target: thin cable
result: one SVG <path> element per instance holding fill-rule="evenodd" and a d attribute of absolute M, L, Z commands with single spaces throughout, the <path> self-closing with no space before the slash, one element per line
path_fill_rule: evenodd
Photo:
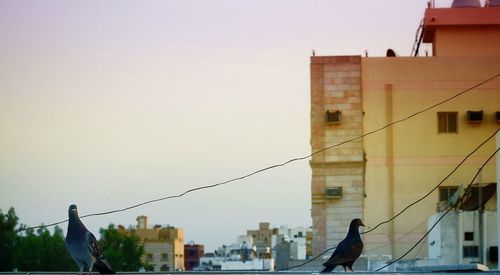
<path fill-rule="evenodd" d="M 439 218 L 433 225 L 415 244 L 406 252 L 401 256 L 395 260 L 390 262 L 384 266 L 375 271 L 379 271 L 399 261 L 407 255 L 421 242 L 425 239 L 432 230 L 450 211 L 455 208 L 456 205 L 459 205 L 466 196 L 466 195 L 470 190 L 472 187 L 472 185 L 477 177 L 486 165 L 496 154 L 500 149 L 500 147 L 494 151 L 494 152 L 483 164 L 478 171 L 474 176 L 471 181 L 468 185 L 467 188 L 464 193 L 460 198 L 455 205 L 450 206 L 444 214 L 439 217 Z"/>
<path fill-rule="evenodd" d="M 381 222 L 374 227 L 369 230 L 359 233 L 362 235 L 372 232 L 380 226 L 384 224 L 388 223 L 396 218 L 411 207 L 420 202 L 430 195 L 434 191 L 443 183 L 457 171 L 459 167 L 465 163 L 467 159 L 471 156 L 485 144 L 493 138 L 500 130 L 499 128 L 496 131 L 481 143 L 464 158 L 451 172 L 432 189 L 426 194 L 412 203 L 407 206 L 397 214 L 391 218 L 385 221 Z M 330 248 L 322 252 L 313 258 L 299 265 L 287 268 L 288 269 L 282 269 L 279 271 L 287 270 L 302 266 L 307 264 L 311 262 L 325 253 L 335 248 Z"/>
<path fill-rule="evenodd" d="M 408 232 L 398 238 L 393 241 L 396 242 L 397 242 L 403 239 L 416 231 L 421 227 L 427 223 L 427 221 L 425 220 L 417 226 L 415 228 Z M 380 246 L 369 249 L 370 250 L 363 251 L 365 254 L 391 245 L 389 242 L 388 244 L 380 245 Z"/>
<path fill-rule="evenodd" d="M 325 250 L 316 256 L 312 258 L 301 264 L 299 264 L 291 267 L 275 270 L 278 271 L 285 271 L 296 268 L 303 266 L 311 262 L 312 262 L 327 252 L 328 252 L 338 247 L 335 247 L 337 246 L 330 248 L 329 248 Z"/>
<path fill-rule="evenodd" d="M 375 130 L 370 131 L 357 137 L 352 138 L 327 147 L 323 148 L 308 155 L 291 159 L 282 163 L 269 166 L 255 171 L 248 174 L 215 184 L 198 187 L 191 189 L 177 195 L 172 195 L 150 200 L 120 209 L 84 215 L 80 218 L 105 215 L 122 212 L 139 207 L 144 205 L 166 200 L 181 197 L 192 192 L 216 187 L 236 181 L 242 180 L 257 174 L 273 169 L 285 166 L 290 163 L 303 160 L 333 148 L 358 140 L 362 139 L 367 136 L 374 134 L 394 125 L 403 122 L 456 98 L 500 76 L 500 73 L 499 73 L 460 92 L 451 97 L 437 103 L 401 119 L 392 122 Z M 45 225 L 29 227 L 23 230 L 54 226 L 60 224 L 67 222 L 67 219 L 60 221 Z"/>
<path fill-rule="evenodd" d="M 420 202 L 430 195 L 433 192 L 440 186 L 450 177 L 451 177 L 454 172 L 471 156 L 485 144 L 497 134 L 500 130 L 500 129 L 497 129 L 493 134 L 484 141 L 465 157 L 447 176 L 441 180 L 442 181 L 438 184 L 426 194 L 424 196 L 410 204 L 403 209 L 394 216 L 391 218 L 378 224 L 374 227 L 369 230 L 365 231 L 364 234 L 368 233 L 376 229 L 380 226 L 384 224 L 388 223 L 393 220 L 399 216 L 408 209 L 414 205 Z"/>

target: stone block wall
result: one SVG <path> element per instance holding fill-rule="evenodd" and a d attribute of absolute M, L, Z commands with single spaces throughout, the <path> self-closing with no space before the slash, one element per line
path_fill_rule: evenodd
<path fill-rule="evenodd" d="M 321 57 L 311 57 L 311 149 L 314 154 L 311 159 L 312 179 L 311 183 L 312 197 L 313 241 L 313 254 L 317 255 L 326 249 L 335 246 L 345 237 L 350 220 L 354 218 L 362 218 L 363 212 L 364 186 L 364 158 L 363 145 L 360 139 L 337 146 L 334 145 L 359 137 L 363 134 L 363 119 L 361 85 L 361 56 L 323 56 Z M 333 112 L 341 111 L 341 123 L 327 123 L 324 116 L 327 111 Z M 342 198 L 328 198 L 325 194 L 326 189 L 331 187 L 342 187 Z"/>

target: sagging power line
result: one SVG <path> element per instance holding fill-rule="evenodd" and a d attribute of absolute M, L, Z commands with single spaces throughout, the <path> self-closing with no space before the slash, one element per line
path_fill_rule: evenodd
<path fill-rule="evenodd" d="M 233 178 L 216 184 L 206 185 L 190 189 L 177 195 L 172 195 L 150 200 L 149 200 L 119 209 L 84 215 L 81 218 L 106 215 L 123 212 L 149 204 L 176 198 L 182 197 L 190 193 L 206 189 L 214 188 L 228 184 L 232 182 L 239 181 L 260 173 L 273 169 L 285 166 L 293 162 L 301 161 L 328 150 L 351 142 L 363 139 L 365 137 L 379 132 L 394 125 L 401 123 L 450 101 L 474 89 L 483 85 L 500 76 L 500 74 L 497 74 L 472 86 L 450 97 L 414 113 L 411 114 L 401 119 L 396 120 L 377 129 L 369 131 L 359 136 L 326 147 L 305 156 L 294 158 L 279 164 L 271 165 L 239 177 Z M 20 229 L 20 231 L 45 227 L 49 227 L 61 224 L 67 222 L 67 219 L 44 225 L 28 227 Z"/>

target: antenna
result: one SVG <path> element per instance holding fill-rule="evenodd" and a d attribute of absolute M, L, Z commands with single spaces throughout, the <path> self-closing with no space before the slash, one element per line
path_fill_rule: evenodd
<path fill-rule="evenodd" d="M 420 46 L 423 39 L 423 31 L 424 19 L 422 19 L 418 28 L 415 34 L 415 39 L 411 54 L 411 56 L 418 56 Z"/>

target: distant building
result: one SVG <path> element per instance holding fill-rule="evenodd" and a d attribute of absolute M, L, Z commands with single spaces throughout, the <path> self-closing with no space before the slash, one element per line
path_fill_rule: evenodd
<path fill-rule="evenodd" d="M 148 220 L 147 216 L 139 216 L 137 219 L 137 228 L 133 231 L 143 242 L 145 251 L 144 260 L 147 264 L 153 265 L 155 271 L 173 271 L 184 270 L 184 233 L 183 229 L 170 226 L 163 227 L 159 225 L 155 225 L 151 229 L 148 225 Z"/>
<path fill-rule="evenodd" d="M 313 255 L 313 235 L 312 228 L 306 232 L 306 258 L 308 259 L 312 257 Z"/>
<path fill-rule="evenodd" d="M 309 245 L 309 251 L 311 251 L 311 241 L 307 239 L 308 233 L 311 238 L 312 228 L 300 227 L 290 228 L 286 226 L 280 226 L 279 228 L 275 228 L 271 243 L 272 249 L 272 254 L 276 264 L 276 270 L 285 269 L 289 267 L 291 260 L 295 263 L 300 260 L 304 261 L 311 256 L 307 254 Z"/>
<path fill-rule="evenodd" d="M 254 250 L 252 247 L 252 238 L 248 236 L 240 236 L 237 243 L 235 243 L 217 248 L 214 253 L 208 253 L 199 259 L 201 264 L 193 269 L 197 271 L 274 271 L 274 259 L 270 258 L 266 258 L 260 259 L 255 256 Z"/>
<path fill-rule="evenodd" d="M 422 113 L 418 112 L 454 96 L 500 73 L 500 7 L 456 7 L 467 2 L 480 3 L 476 1 L 453 1 L 453 7 L 436 8 L 430 0 L 419 36 L 432 47 L 432 56 L 399 56 L 390 50 L 386 57 L 338 56 L 311 56 L 310 72 L 311 78 L 311 152 L 323 151 L 313 155 L 310 164 L 312 170 L 311 189 L 312 196 L 313 248 L 314 255 L 337 245 L 345 236 L 351 218 L 362 218 L 366 226 L 374 226 L 389 219 L 432 189 L 458 165 L 460 161 L 500 127 L 500 77 Z M 489 155 L 494 152 L 495 144 L 494 140 L 485 145 L 423 202 L 412 207 L 396 219 L 363 236 L 365 247 L 363 257 L 395 258 L 400 256 L 428 231 L 427 220 L 437 212 L 439 204 L 450 199 L 461 183 L 467 184 Z M 492 183 L 496 182 L 494 162 L 489 162 L 483 170 L 480 183 Z M 463 254 L 474 255 L 476 250 L 465 241 L 471 234 L 456 234 L 463 243 L 457 250 Z M 430 255 L 443 255 L 437 250 L 424 244 L 415 257 L 426 258 Z M 359 138 L 373 131 L 416 114 L 411 118 L 370 135 Z M 474 258 L 456 257 L 463 262 Z M 442 223 L 442 232 L 449 231 Z M 491 200 L 496 201 L 496 193 Z M 458 224 L 450 221 L 448 225 Z"/>
<path fill-rule="evenodd" d="M 185 270 L 188 271 L 193 270 L 193 268 L 199 266 L 200 264 L 200 259 L 204 254 L 204 245 L 200 244 L 197 244 L 191 243 L 189 244 L 185 244 L 184 247 L 184 262 Z"/>
<path fill-rule="evenodd" d="M 254 259 L 244 262 L 240 260 L 236 260 L 225 257 L 212 256 L 210 257 L 205 256 L 200 259 L 200 266 L 193 269 L 199 271 L 274 271 L 274 259 Z"/>
<path fill-rule="evenodd" d="M 271 249 L 271 243 L 272 237 L 275 231 L 270 228 L 270 223 L 266 222 L 260 222 L 259 225 L 259 229 L 255 230 L 247 230 L 247 236 L 251 237 L 253 241 L 253 245 L 255 248 L 255 252 L 257 257 L 262 259 L 271 257 L 270 251 Z"/>
<path fill-rule="evenodd" d="M 289 251 L 287 252 L 289 255 L 289 259 L 300 260 L 304 260 L 308 258 L 307 251 L 308 242 L 307 241 L 307 234 L 312 232 L 312 228 L 300 227 L 290 228 L 286 226 L 282 226 L 274 229 L 274 233 L 275 233 L 272 237 L 271 247 L 273 248 L 277 245 L 284 243 L 289 243 Z"/>

